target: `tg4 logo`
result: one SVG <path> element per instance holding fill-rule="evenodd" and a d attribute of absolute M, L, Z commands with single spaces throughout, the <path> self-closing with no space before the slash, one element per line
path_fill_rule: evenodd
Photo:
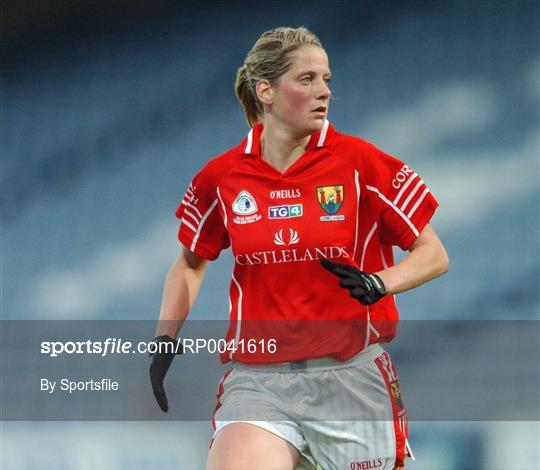
<path fill-rule="evenodd" d="M 270 206 L 268 209 L 268 219 L 279 219 L 299 217 L 303 215 L 303 204 L 293 204 L 291 205 Z"/>

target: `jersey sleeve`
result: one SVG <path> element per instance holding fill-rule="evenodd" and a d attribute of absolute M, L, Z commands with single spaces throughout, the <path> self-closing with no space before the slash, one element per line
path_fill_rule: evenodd
<path fill-rule="evenodd" d="M 369 157 L 365 163 L 365 188 L 368 194 L 376 208 L 381 240 L 385 244 L 398 246 L 405 251 L 419 235 L 425 226 L 430 220 L 439 204 L 422 178 L 410 166 L 370 145 Z"/>
<path fill-rule="evenodd" d="M 229 237 L 220 212 L 218 200 L 216 179 L 218 175 L 211 171 L 207 165 L 194 177 L 176 211 L 176 217 L 181 221 L 178 236 L 180 242 L 191 251 L 208 260 L 213 260 L 217 258 L 222 250 L 230 245 Z"/>

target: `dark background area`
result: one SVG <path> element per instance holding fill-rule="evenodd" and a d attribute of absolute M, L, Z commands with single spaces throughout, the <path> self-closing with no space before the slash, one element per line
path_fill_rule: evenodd
<path fill-rule="evenodd" d="M 449 274 L 397 298 L 401 319 L 438 322 L 432 335 L 408 321 L 392 344 L 406 402 L 417 410 L 425 371 L 447 366 L 446 381 L 437 382 L 430 406 L 450 383 L 460 383 L 453 361 L 467 350 L 480 368 L 475 396 L 464 397 L 462 412 L 482 403 L 491 382 L 538 391 L 537 375 L 524 375 L 517 384 L 498 361 L 476 361 L 484 350 L 506 344 L 516 336 L 493 326 L 476 340 L 447 321 L 537 322 L 539 311 L 539 72 L 540 68 L 539 3 L 534 1 L 383 1 L 241 2 L 7 1 L 2 4 L 0 39 L 2 49 L 1 312 L 3 320 L 154 320 L 157 316 L 164 276 L 179 249 L 174 211 L 190 181 L 207 160 L 240 142 L 249 130 L 233 93 L 234 73 L 261 32 L 280 25 L 307 26 L 318 35 L 328 52 L 333 73 L 330 120 L 339 131 L 360 136 L 411 165 L 424 179 L 441 205 L 431 223 L 447 247 L 452 262 Z M 185 468 L 202 468 L 211 432 L 209 422 L 2 423 L 3 467 L 19 469 L 64 468 L 151 468 L 185 462 Z M 538 422 L 498 421 L 483 422 L 439 421 L 423 422 L 419 413 L 411 416 L 411 444 L 417 457 L 410 469 L 538 468 Z M 225 320 L 228 312 L 227 290 L 233 260 L 227 251 L 210 267 L 191 318 Z M 180 373 L 173 378 L 187 387 L 173 390 L 170 400 L 184 407 L 189 400 L 181 392 L 198 386 Z M 150 390 L 141 389 L 136 400 L 152 405 Z M 538 358 L 527 357 L 538 370 Z M 22 452 L 31 440 L 33 452 Z M 11 364 L 24 372 L 26 364 Z M 524 343 L 522 355 L 531 354 Z M 539 413 L 533 402 L 531 414 Z"/>

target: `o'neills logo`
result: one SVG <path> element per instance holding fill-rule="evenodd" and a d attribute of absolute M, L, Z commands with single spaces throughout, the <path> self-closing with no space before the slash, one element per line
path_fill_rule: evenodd
<path fill-rule="evenodd" d="M 370 460 L 362 461 L 356 461 L 350 462 L 349 466 L 350 470 L 364 470 L 375 469 L 381 467 L 383 464 L 383 459 L 379 458 Z"/>
<path fill-rule="evenodd" d="M 270 198 L 273 199 L 286 199 L 297 198 L 301 196 L 300 190 L 297 187 L 293 189 L 274 190 L 270 192 Z"/>
<path fill-rule="evenodd" d="M 240 254 L 235 256 L 236 263 L 240 265 L 255 265 L 299 262 L 319 260 L 323 258 L 350 258 L 346 247 L 328 246 L 328 247 L 309 249 L 291 249 L 275 250 L 255 252 L 248 254 Z"/>

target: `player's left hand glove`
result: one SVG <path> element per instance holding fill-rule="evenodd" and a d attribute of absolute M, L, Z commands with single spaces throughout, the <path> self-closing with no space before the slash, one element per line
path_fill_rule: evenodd
<path fill-rule="evenodd" d="M 320 260 L 322 266 L 333 274 L 340 278 L 339 284 L 341 287 L 349 289 L 350 295 L 364 305 L 372 305 L 386 295 L 386 290 L 384 284 L 379 276 L 375 274 L 371 274 L 361 271 L 350 265 L 342 264 L 333 262 L 324 258 Z"/>
<path fill-rule="evenodd" d="M 155 353 L 150 353 L 149 356 L 153 358 L 150 368 L 150 376 L 153 393 L 159 406 L 163 412 L 167 412 L 169 408 L 166 394 L 164 388 L 164 380 L 167 372 L 176 354 L 183 354 L 183 346 L 179 341 L 174 339 L 167 335 L 155 337 L 154 341 L 160 349 Z M 171 343 L 169 344 L 161 344 L 163 343 Z M 165 346 L 168 346 L 167 350 Z"/>

